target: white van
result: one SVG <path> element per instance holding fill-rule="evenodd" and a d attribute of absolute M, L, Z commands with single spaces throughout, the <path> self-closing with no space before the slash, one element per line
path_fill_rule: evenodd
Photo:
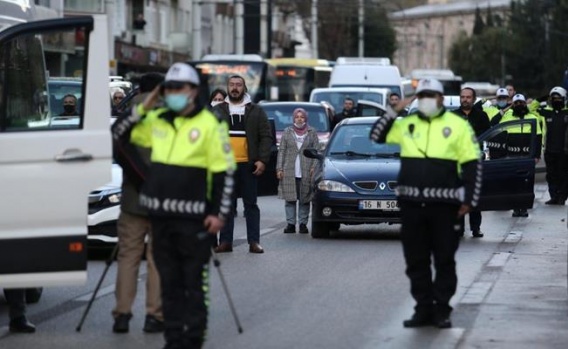
<path fill-rule="evenodd" d="M 390 64 L 389 58 L 377 58 L 339 57 L 331 74 L 329 87 L 363 87 L 386 88 L 404 97 L 404 92 L 402 84 L 402 79 L 398 67 Z"/>

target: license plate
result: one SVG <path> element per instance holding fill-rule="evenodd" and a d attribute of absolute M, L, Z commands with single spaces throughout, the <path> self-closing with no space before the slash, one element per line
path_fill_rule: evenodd
<path fill-rule="evenodd" d="M 399 206 L 397 200 L 359 200 L 359 210 L 379 210 L 392 211 L 399 210 Z"/>

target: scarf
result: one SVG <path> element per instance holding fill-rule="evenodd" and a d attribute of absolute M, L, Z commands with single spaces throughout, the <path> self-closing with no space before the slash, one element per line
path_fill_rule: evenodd
<path fill-rule="evenodd" d="M 296 108 L 293 112 L 293 127 L 294 131 L 298 136 L 302 136 L 305 135 L 308 130 L 308 116 L 306 111 L 302 108 Z M 297 127 L 294 122 L 295 117 L 298 113 L 302 113 L 305 117 L 306 121 L 302 127 Z"/>

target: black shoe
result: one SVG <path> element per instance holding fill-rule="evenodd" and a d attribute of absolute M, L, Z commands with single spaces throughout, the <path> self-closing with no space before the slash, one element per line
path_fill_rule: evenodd
<path fill-rule="evenodd" d="M 472 237 L 475 238 L 480 238 L 484 236 L 484 235 L 479 229 L 477 230 L 473 230 L 472 233 Z"/>
<path fill-rule="evenodd" d="M 119 315 L 115 317 L 115 321 L 113 327 L 113 332 L 118 333 L 128 333 L 129 331 L 129 322 L 132 317 L 132 314 L 119 314 Z"/>
<path fill-rule="evenodd" d="M 435 320 L 435 326 L 441 329 L 447 329 L 452 327 L 452 324 L 450 319 L 449 316 L 445 316 L 441 317 L 437 317 Z"/>
<path fill-rule="evenodd" d="M 425 313 L 415 312 L 410 319 L 404 320 L 402 325 L 406 328 L 411 328 L 429 326 L 434 324 L 433 319 L 433 317 L 431 313 Z"/>
<path fill-rule="evenodd" d="M 9 331 L 13 333 L 34 333 L 36 329 L 34 325 L 28 321 L 26 317 L 22 316 L 23 317 L 16 318 L 11 320 L 9 324 Z"/>
<path fill-rule="evenodd" d="M 512 217 L 528 217 L 529 215 L 527 210 L 525 209 L 517 209 L 513 211 Z"/>
<path fill-rule="evenodd" d="M 556 205 L 558 204 L 558 200 L 556 198 L 552 198 L 544 203 L 547 205 Z"/>
<path fill-rule="evenodd" d="M 291 224 L 288 224 L 286 228 L 284 229 L 284 233 L 288 234 L 292 233 L 295 233 L 296 232 L 295 229 L 295 225 Z"/>
<path fill-rule="evenodd" d="M 307 228 L 306 224 L 300 224 L 299 229 L 299 233 L 302 234 L 308 234 L 309 232 L 308 228 Z"/>
<path fill-rule="evenodd" d="M 147 333 L 157 333 L 162 332 L 165 330 L 165 326 L 163 321 L 158 320 L 155 316 L 151 315 L 146 315 L 143 331 Z"/>

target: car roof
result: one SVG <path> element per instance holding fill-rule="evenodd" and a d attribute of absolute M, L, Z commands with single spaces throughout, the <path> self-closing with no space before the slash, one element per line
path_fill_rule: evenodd
<path fill-rule="evenodd" d="M 344 119 L 341 123 L 341 125 L 359 125 L 364 124 L 362 125 L 369 124 L 373 124 L 380 118 L 376 116 L 372 116 L 374 117 L 353 117 Z"/>
<path fill-rule="evenodd" d="M 390 93 L 390 90 L 386 88 L 366 87 L 331 87 L 327 88 L 316 88 L 312 90 L 312 94 L 320 92 L 375 92 L 386 93 L 386 94 Z"/>
<path fill-rule="evenodd" d="M 287 101 L 285 102 L 263 102 L 259 103 L 259 106 L 287 106 L 292 105 L 300 107 L 322 107 L 323 109 L 323 105 L 319 103 L 311 102 L 303 102 Z"/>

